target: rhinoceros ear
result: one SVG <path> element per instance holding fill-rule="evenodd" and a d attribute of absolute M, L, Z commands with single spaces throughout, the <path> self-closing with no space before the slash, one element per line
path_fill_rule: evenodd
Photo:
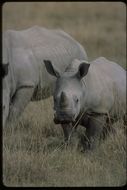
<path fill-rule="evenodd" d="M 55 67 L 55 65 L 54 67 L 50 60 L 44 60 L 44 63 L 46 67 L 47 72 L 52 75 L 56 77 L 60 77 L 60 73 Z"/>
<path fill-rule="evenodd" d="M 89 68 L 90 64 L 89 63 L 85 61 L 86 62 L 82 62 L 79 67 L 78 70 L 77 75 L 80 79 L 84 77 L 86 75 L 87 75 Z"/>

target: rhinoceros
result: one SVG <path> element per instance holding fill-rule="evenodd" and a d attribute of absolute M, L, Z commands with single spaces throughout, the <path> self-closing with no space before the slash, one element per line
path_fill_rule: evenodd
<path fill-rule="evenodd" d="M 68 140 L 69 135 L 70 131 L 70 126 L 72 126 L 77 122 L 86 128 L 86 132 L 84 137 L 82 139 L 84 150 L 94 149 L 98 144 L 102 135 L 102 134 L 109 125 L 109 120 L 114 121 L 117 119 L 121 119 L 125 116 L 126 106 L 126 71 L 118 64 L 103 57 L 100 57 L 90 62 L 83 60 L 79 60 L 75 59 L 66 69 L 64 73 L 60 73 L 50 60 L 45 61 L 46 68 L 49 73 L 57 78 L 53 95 L 54 99 L 54 108 L 55 114 L 54 120 L 56 124 L 61 124 L 64 132 L 65 140 Z"/>
<path fill-rule="evenodd" d="M 51 59 L 54 65 L 62 72 L 64 72 L 65 68 L 71 63 L 73 59 L 83 59 L 88 60 L 87 55 L 82 45 L 81 45 L 68 34 L 61 30 L 57 29 L 48 29 L 37 26 L 36 26 L 20 31 L 8 30 L 3 33 L 3 65 L 2 69 L 3 83 L 3 127 L 7 124 L 14 123 L 13 121 L 17 121 L 17 120 L 30 100 L 38 100 L 46 98 L 52 95 L 52 90 L 54 83 L 56 79 L 48 74 L 45 68 L 43 60 L 46 59 Z"/>

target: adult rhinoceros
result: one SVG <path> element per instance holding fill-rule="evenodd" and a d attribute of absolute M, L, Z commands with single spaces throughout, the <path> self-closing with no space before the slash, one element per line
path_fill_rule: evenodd
<path fill-rule="evenodd" d="M 68 139 L 70 127 L 70 123 L 76 124 L 74 122 L 80 118 L 80 124 L 86 127 L 86 136 L 84 140 L 84 149 L 94 148 L 98 143 L 101 135 L 103 131 L 106 126 L 106 122 L 114 118 L 119 119 L 125 117 L 126 107 L 126 71 L 119 65 L 102 57 L 100 57 L 90 63 L 85 61 L 78 60 L 74 60 L 62 74 L 58 71 L 50 61 L 45 61 L 46 68 L 49 73 L 57 77 L 54 93 L 54 108 L 56 112 L 54 119 L 55 123 L 61 123 L 64 131 L 65 139 L 66 140 Z"/>
<path fill-rule="evenodd" d="M 10 30 L 6 31 L 3 35 L 3 81 L 3 127 L 8 120 L 10 123 L 16 119 L 17 119 L 31 99 L 33 100 L 37 100 L 45 98 L 51 95 L 52 91 L 46 90 L 52 88 L 55 80 L 55 78 L 49 75 L 46 71 L 45 66 L 43 62 L 44 59 L 48 59 L 52 60 L 53 64 L 62 72 L 64 72 L 65 68 L 71 63 L 73 59 L 77 58 L 78 59 L 83 59 L 87 60 L 87 56 L 85 51 L 83 47 L 75 40 L 69 35 L 63 31 L 59 30 L 51 30 L 36 26 L 25 30 L 20 31 Z M 8 64 L 9 62 L 8 69 L 6 64 Z"/>

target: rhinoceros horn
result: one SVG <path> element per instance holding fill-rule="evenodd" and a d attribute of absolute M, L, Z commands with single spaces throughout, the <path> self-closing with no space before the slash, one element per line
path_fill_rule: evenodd
<path fill-rule="evenodd" d="M 60 99 L 60 106 L 63 107 L 67 107 L 68 103 L 68 100 L 66 95 L 65 92 L 62 91 Z"/>

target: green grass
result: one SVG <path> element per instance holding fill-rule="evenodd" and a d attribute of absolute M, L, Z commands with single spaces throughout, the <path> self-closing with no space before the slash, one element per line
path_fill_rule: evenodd
<path fill-rule="evenodd" d="M 17 126 L 11 126 L 3 130 L 3 183 L 7 186 L 89 186 L 123 186 L 126 182 L 126 137 L 123 129 L 124 127 L 122 120 L 113 125 L 117 133 L 108 135 L 110 136 L 94 151 L 87 153 L 81 153 L 79 148 L 81 148 L 78 136 L 74 135 L 68 148 L 65 147 L 63 141 L 63 132 L 61 126 L 53 124 L 53 105 L 52 96 L 44 101 L 32 102 L 27 106 Z M 122 2 L 118 3 L 104 3 L 67 2 L 69 3 L 62 2 L 56 3 L 50 2 L 38 3 L 34 2 L 28 3 L 11 3 L 13 2 L 3 4 L 3 30 L 10 29 L 15 29 L 19 30 L 27 28 L 34 25 L 38 25 L 50 28 L 61 28 L 72 36 L 83 45 L 87 52 L 90 61 L 100 56 L 104 56 L 110 60 L 115 61 L 126 69 L 126 16 L 126 7 Z M 81 127 L 79 127 L 79 132 L 81 131 Z"/>

